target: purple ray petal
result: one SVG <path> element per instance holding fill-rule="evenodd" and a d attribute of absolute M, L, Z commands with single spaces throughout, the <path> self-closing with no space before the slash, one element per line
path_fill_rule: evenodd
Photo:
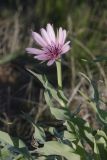
<path fill-rule="evenodd" d="M 58 43 L 61 44 L 62 44 L 63 38 L 63 31 L 61 27 L 59 28 L 58 37 Z"/>
<path fill-rule="evenodd" d="M 62 50 L 61 54 L 65 54 L 66 53 L 70 50 L 70 46 L 68 45 L 67 45 L 63 47 Z"/>
<path fill-rule="evenodd" d="M 48 56 L 45 54 L 40 55 L 34 56 L 35 59 L 41 60 L 45 61 L 48 60 Z"/>
<path fill-rule="evenodd" d="M 66 39 L 66 30 L 63 30 L 63 37 L 62 44 L 64 44 Z"/>
<path fill-rule="evenodd" d="M 31 54 L 43 54 L 44 52 L 44 51 L 39 49 L 33 48 L 26 48 L 26 51 Z"/>
<path fill-rule="evenodd" d="M 34 32 L 32 32 L 32 35 L 34 39 L 40 46 L 45 47 L 47 45 L 45 41 L 43 39 L 38 33 Z"/>
<path fill-rule="evenodd" d="M 55 43 L 55 33 L 52 26 L 53 25 L 47 24 L 47 32 L 49 36 L 51 41 Z"/>
<path fill-rule="evenodd" d="M 48 66 L 52 65 L 55 61 L 55 59 L 51 60 L 49 60 L 47 64 Z"/>
<path fill-rule="evenodd" d="M 51 41 L 48 34 L 47 34 L 46 30 L 42 28 L 41 30 L 41 34 L 45 42 L 47 42 L 48 45 L 52 44 L 51 43 Z"/>

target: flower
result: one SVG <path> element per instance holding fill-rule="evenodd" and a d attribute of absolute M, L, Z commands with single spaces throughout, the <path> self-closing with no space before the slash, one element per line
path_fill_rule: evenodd
<path fill-rule="evenodd" d="M 68 51 L 70 50 L 70 44 L 69 46 L 70 41 L 68 41 L 65 43 L 66 38 L 67 34 L 65 28 L 64 31 L 61 27 L 57 30 L 57 34 L 56 36 L 52 25 L 51 24 L 47 24 L 46 30 L 43 28 L 41 28 L 40 33 L 41 31 L 41 35 L 37 33 L 32 31 L 32 36 L 34 40 L 41 48 L 42 49 L 32 48 L 26 48 L 26 51 L 31 54 L 34 54 L 34 58 L 42 61 L 48 61 L 47 65 L 49 66 L 53 64 L 56 60 L 60 58 L 62 54 L 64 54 Z"/>

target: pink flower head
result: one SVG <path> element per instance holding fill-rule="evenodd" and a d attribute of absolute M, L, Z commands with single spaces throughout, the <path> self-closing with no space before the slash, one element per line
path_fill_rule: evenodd
<path fill-rule="evenodd" d="M 65 28 L 64 30 L 60 27 L 57 32 L 57 36 L 56 36 L 52 25 L 51 24 L 47 24 L 46 30 L 42 28 L 41 27 L 40 33 L 41 31 L 41 35 L 37 33 L 32 31 L 32 36 L 34 40 L 41 48 L 42 49 L 32 48 L 26 48 L 26 51 L 31 54 L 34 54 L 34 58 L 42 61 L 48 61 L 47 65 L 49 66 L 53 64 L 56 60 L 60 58 L 62 54 L 64 54 L 68 51 L 70 50 L 70 44 L 69 46 L 70 41 L 69 41 L 65 43 L 66 38 L 67 34 L 66 36 L 66 32 Z"/>

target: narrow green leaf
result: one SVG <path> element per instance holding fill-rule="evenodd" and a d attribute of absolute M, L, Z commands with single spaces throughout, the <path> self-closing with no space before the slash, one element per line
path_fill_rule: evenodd
<path fill-rule="evenodd" d="M 100 101 L 99 96 L 98 87 L 96 81 L 92 80 L 91 83 L 92 87 L 93 85 L 94 93 L 94 100 L 96 103 L 97 107 L 99 107 L 99 99 Z"/>
<path fill-rule="evenodd" d="M 44 93 L 45 99 L 47 104 L 50 108 L 50 110 L 52 114 L 52 116 L 53 114 L 55 118 L 59 120 L 70 120 L 70 111 L 69 113 L 68 108 L 63 107 L 65 108 L 55 108 L 52 103 L 51 99 L 51 95 L 48 94 L 50 93 L 46 90 Z"/>
<path fill-rule="evenodd" d="M 35 127 L 34 125 L 35 129 L 34 138 L 35 138 L 43 142 L 45 141 L 45 133 L 42 127 L 39 127 L 35 125 Z"/>
<path fill-rule="evenodd" d="M 54 90 L 54 88 L 48 81 L 45 75 L 41 75 L 34 72 L 29 69 L 26 69 L 26 70 L 40 81 L 46 90 L 48 90 L 49 93 L 50 91 L 50 93 L 54 99 L 58 101 L 59 102 L 61 106 L 65 106 L 67 102 L 67 100 L 62 91 L 61 90 L 57 92 L 55 88 Z"/>
<path fill-rule="evenodd" d="M 101 160 L 99 150 L 96 142 L 94 138 L 94 159 L 97 160 Z"/>
<path fill-rule="evenodd" d="M 10 134 L 0 131 L 0 139 L 4 141 L 13 146 L 14 146 L 14 145 L 12 138 L 8 135 Z"/>
<path fill-rule="evenodd" d="M 42 153 L 44 154 L 42 155 L 48 155 L 46 156 L 51 155 L 59 155 L 64 157 L 68 160 L 79 160 L 82 158 L 77 154 L 75 154 L 75 150 L 67 145 L 62 143 L 60 143 L 56 141 L 52 141 L 50 142 L 46 142 L 43 148 L 39 149 L 39 152 Z"/>
<path fill-rule="evenodd" d="M 97 130 L 97 135 L 103 137 L 107 142 L 107 137 L 106 133 L 102 130 Z"/>

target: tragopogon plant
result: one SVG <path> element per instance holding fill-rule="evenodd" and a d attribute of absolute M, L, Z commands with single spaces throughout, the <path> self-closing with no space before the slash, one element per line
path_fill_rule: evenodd
<path fill-rule="evenodd" d="M 97 85 L 85 75 L 81 74 L 85 78 L 88 80 L 93 89 L 94 97 L 90 98 L 81 91 L 79 92 L 89 104 L 93 107 L 96 114 L 102 125 L 102 129 L 97 130 L 93 130 L 90 126 L 88 122 L 77 116 L 78 110 L 80 107 L 77 108 L 75 112 L 72 113 L 68 104 L 68 100 L 63 93 L 62 88 L 62 82 L 61 59 L 61 55 L 67 53 L 70 49 L 70 44 L 69 46 L 70 41 L 65 42 L 66 38 L 66 31 L 61 28 L 58 29 L 56 35 L 52 25 L 47 24 L 46 30 L 42 28 L 41 31 L 41 35 L 35 32 L 32 32 L 32 36 L 38 45 L 39 48 L 26 48 L 27 52 L 34 55 L 34 59 L 35 58 L 43 62 L 48 61 L 47 66 L 51 66 L 55 61 L 57 68 L 58 90 L 51 85 L 45 75 L 36 73 L 27 68 L 26 70 L 35 78 L 37 78 L 42 84 L 44 88 L 44 95 L 46 102 L 47 106 L 50 110 L 50 114 L 52 114 L 52 123 L 48 124 L 49 123 L 41 123 L 35 124 L 29 116 L 30 115 L 24 114 L 24 115 L 27 120 L 31 122 L 31 123 L 35 129 L 33 143 L 31 139 L 31 145 L 36 146 L 36 150 L 29 152 L 26 145 L 21 141 L 19 139 L 15 139 L 7 134 L 0 132 L 0 156 L 3 160 L 7 156 L 8 158 L 13 157 L 16 159 L 27 159 L 31 160 L 34 159 L 51 160 L 49 159 L 58 160 L 64 159 L 71 160 L 107 160 L 107 112 L 101 109 L 99 105 L 101 100 L 98 92 Z M 47 135 L 51 135 L 53 137 L 50 141 L 50 137 L 47 141 Z M 58 108 L 56 105 L 53 100 L 54 98 L 58 103 Z M 42 141 L 42 148 L 37 144 Z M 7 141 L 5 146 L 4 141 Z M 18 155 L 15 154 L 17 151 Z M 11 156 L 11 151 L 13 152 Z"/>

